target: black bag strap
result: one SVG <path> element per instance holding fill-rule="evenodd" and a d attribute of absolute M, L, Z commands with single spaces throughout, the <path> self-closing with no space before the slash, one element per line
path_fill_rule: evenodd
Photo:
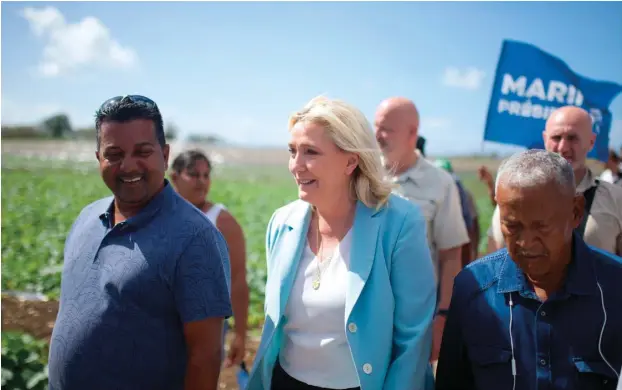
<path fill-rule="evenodd" d="M 585 204 L 584 215 L 580 225 L 576 228 L 576 232 L 582 237 L 584 236 L 587 220 L 590 213 L 595 194 L 597 188 L 600 182 L 597 178 L 595 181 L 596 184 L 588 189 L 583 193 L 586 201 Z"/>

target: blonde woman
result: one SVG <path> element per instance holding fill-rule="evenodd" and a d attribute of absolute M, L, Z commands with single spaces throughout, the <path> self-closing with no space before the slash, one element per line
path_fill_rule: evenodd
<path fill-rule="evenodd" d="M 385 181 L 379 152 L 369 124 L 361 111 L 343 102 L 318 96 L 290 118 L 289 169 L 298 187 L 299 199 L 275 211 L 269 223 L 266 237 L 268 276 L 265 292 L 265 321 L 261 341 L 247 390 L 385 389 L 398 390 L 425 389 L 430 377 L 431 326 L 436 303 L 436 280 L 427 241 L 425 220 L 417 206 L 391 193 L 391 184 Z"/>

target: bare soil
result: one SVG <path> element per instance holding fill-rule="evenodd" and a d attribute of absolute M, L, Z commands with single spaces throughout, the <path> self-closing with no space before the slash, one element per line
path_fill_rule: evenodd
<path fill-rule="evenodd" d="M 58 302 L 54 301 L 24 301 L 13 297 L 3 296 L 1 302 L 2 331 L 20 331 L 28 333 L 39 339 L 44 339 L 49 342 L 58 310 Z M 221 373 L 219 388 L 229 390 L 237 390 L 236 368 L 224 368 Z M 247 367 L 250 368 L 256 353 L 258 345 L 258 340 L 249 337 L 247 344 L 247 350 L 245 360 Z"/>

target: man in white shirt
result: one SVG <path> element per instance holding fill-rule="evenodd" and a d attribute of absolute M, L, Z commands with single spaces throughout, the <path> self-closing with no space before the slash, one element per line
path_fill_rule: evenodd
<path fill-rule="evenodd" d="M 396 192 L 420 206 L 428 224 L 428 240 L 433 260 L 436 262 L 437 273 L 440 286 L 438 306 L 438 315 L 435 319 L 432 358 L 433 363 L 437 360 L 446 312 L 450 303 L 454 277 L 461 271 L 461 247 L 470 241 L 463 218 L 457 186 L 450 174 L 426 160 L 416 148 L 419 128 L 419 114 L 413 102 L 404 98 L 388 98 L 380 104 L 375 116 L 376 137 L 384 156 L 385 164 L 390 171 L 397 186 Z"/>

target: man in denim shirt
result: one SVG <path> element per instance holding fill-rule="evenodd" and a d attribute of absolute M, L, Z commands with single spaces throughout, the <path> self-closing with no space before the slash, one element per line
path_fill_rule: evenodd
<path fill-rule="evenodd" d="M 496 200 L 500 208 L 503 233 L 507 247 L 469 265 L 456 278 L 438 364 L 436 390 L 537 390 L 615 389 L 622 361 L 622 259 L 606 252 L 587 246 L 579 235 L 573 232 L 583 219 L 584 197 L 576 194 L 573 168 L 561 155 L 541 150 L 531 150 L 514 155 L 502 164 L 497 177 Z"/>
<path fill-rule="evenodd" d="M 169 148 L 165 141 L 161 115 L 154 101 L 142 96 L 112 97 L 96 113 L 97 155 L 103 180 L 114 195 L 94 202 L 84 208 L 74 223 L 66 240 L 59 312 L 52 336 L 49 363 L 49 389 L 60 390 L 198 390 L 217 389 L 222 356 L 221 337 L 224 318 L 231 316 L 228 251 L 224 239 L 203 213 L 179 196 L 164 177 L 168 162 Z"/>

